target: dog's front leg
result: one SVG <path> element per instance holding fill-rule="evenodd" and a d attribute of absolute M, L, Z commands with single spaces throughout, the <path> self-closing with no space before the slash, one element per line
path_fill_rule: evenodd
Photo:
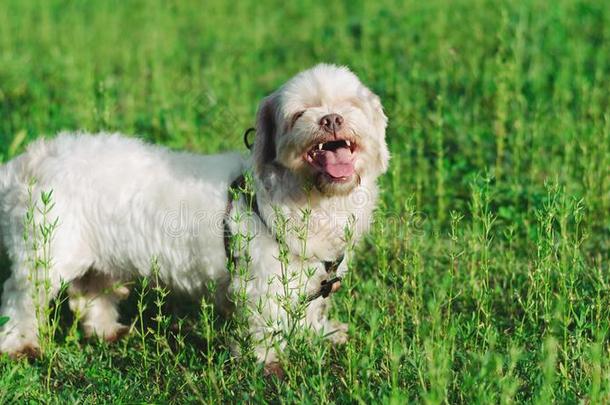
<path fill-rule="evenodd" d="M 267 293 L 261 294 L 260 287 L 250 287 L 233 293 L 235 308 L 234 316 L 237 325 L 241 325 L 241 330 L 238 330 L 235 342 L 232 346 L 233 353 L 238 356 L 243 356 L 249 353 L 260 363 L 264 364 L 265 375 L 274 375 L 283 379 L 284 373 L 279 361 L 279 357 L 286 344 L 284 339 L 288 326 L 288 314 L 276 298 Z"/>
<path fill-rule="evenodd" d="M 298 330 L 309 326 L 306 317 L 306 312 L 301 303 L 299 307 L 300 292 L 297 278 L 287 276 L 295 273 L 293 269 L 284 268 L 275 258 L 271 257 L 266 263 L 258 262 L 253 263 L 247 275 L 234 277 L 229 291 L 235 306 L 234 316 L 238 324 L 243 325 L 248 338 L 242 341 L 247 344 L 232 347 L 237 355 L 245 355 L 247 350 L 260 362 L 265 364 L 265 370 L 270 373 L 277 374 L 279 357 L 286 345 L 286 338 Z"/>
<path fill-rule="evenodd" d="M 320 297 L 310 303 L 307 309 L 307 325 L 317 333 L 334 344 L 346 344 L 348 337 L 348 325 L 337 320 L 327 318 L 333 297 L 331 294 L 328 298 Z"/>
<path fill-rule="evenodd" d="M 341 294 L 341 289 L 326 297 L 319 297 L 308 304 L 306 315 L 307 326 L 324 337 L 334 344 L 343 344 L 347 342 L 348 336 L 348 325 L 337 320 L 328 318 L 329 311 L 336 294 Z M 325 273 L 324 279 L 336 277 L 344 278 L 348 270 L 346 257 L 344 258 L 338 267 L 335 274 L 329 274 Z"/>
<path fill-rule="evenodd" d="M 257 272 L 255 267 L 247 280 L 236 281 L 232 287 L 232 295 L 237 298 L 237 316 L 242 318 L 247 326 L 252 345 L 252 352 L 259 361 L 268 365 L 278 361 L 278 356 L 285 346 L 285 340 L 298 330 L 308 329 L 320 334 L 335 344 L 341 344 L 347 341 L 347 325 L 327 317 L 333 294 L 327 297 L 319 297 L 308 302 L 302 300 L 317 290 L 317 285 L 330 276 L 320 262 L 313 276 L 306 281 L 304 277 L 289 277 L 302 271 L 302 265 L 297 263 L 286 268 L 279 267 L 275 268 L 271 262 L 261 271 Z M 345 259 L 337 270 L 336 275 L 343 276 L 347 270 Z"/>
<path fill-rule="evenodd" d="M 277 283 L 269 282 L 266 287 L 259 285 L 248 289 L 245 306 L 242 313 L 246 318 L 250 340 L 252 344 L 253 353 L 257 360 L 266 364 L 277 362 L 280 352 L 284 349 L 286 336 L 297 327 L 302 326 L 303 320 L 291 311 L 296 297 L 286 296 L 283 289 L 275 288 Z"/>

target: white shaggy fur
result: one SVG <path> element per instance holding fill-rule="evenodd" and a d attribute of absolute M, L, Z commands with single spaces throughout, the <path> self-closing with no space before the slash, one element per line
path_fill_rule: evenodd
<path fill-rule="evenodd" d="M 256 140 L 251 158 L 236 153 L 205 156 L 173 151 L 115 134 L 59 134 L 54 140 L 40 140 L 30 145 L 25 153 L 0 168 L 0 237 L 12 263 L 11 277 L 4 284 L 0 314 L 11 318 L 0 332 L 0 351 L 14 356 L 40 348 L 34 301 L 46 303 L 56 294 L 62 282 L 69 283 L 70 307 L 81 315 L 85 333 L 113 340 L 126 331 L 118 321 L 117 303 L 129 293 L 121 282 L 150 275 L 152 258 L 156 258 L 160 279 L 170 288 L 197 298 L 209 294 L 209 284 L 215 284 L 213 299 L 220 310 L 227 312 L 235 310 L 232 300 L 237 289 L 246 288 L 249 328 L 256 344 L 254 349 L 260 361 L 273 362 L 278 354 L 270 347 L 275 331 L 288 326 L 287 315 L 276 295 L 287 294 L 294 300 L 298 292 L 311 294 L 327 276 L 322 262 L 337 260 L 348 247 L 343 233 L 353 217 L 355 242 L 368 229 L 377 196 L 376 178 L 386 170 L 389 158 L 385 140 L 386 119 L 379 101 L 348 69 L 329 65 L 319 65 L 296 76 L 261 103 L 257 117 Z M 60 219 L 51 242 L 50 296 L 33 290 L 31 252 L 24 239 L 24 218 L 28 205 L 28 183 L 34 178 L 33 196 L 52 189 L 55 204 L 49 216 Z M 254 185 L 261 216 L 240 217 L 246 210 L 244 197 L 235 202 L 229 216 L 231 233 L 246 232 L 254 235 L 249 245 L 248 277 L 228 272 L 223 233 L 228 188 L 233 180 L 248 169 L 253 171 Z M 306 162 L 304 157 L 314 144 L 344 137 L 356 144 L 353 176 L 335 180 Z M 345 341 L 347 326 L 325 318 L 329 299 L 320 298 L 309 303 L 302 324 L 322 333 L 335 332 L 331 338 L 338 342 Z M 283 269 L 273 223 L 278 211 L 289 220 L 289 228 L 307 227 L 305 239 L 292 229 L 286 236 L 289 264 Z M 342 129 L 332 134 L 320 130 L 320 118 L 330 113 L 340 114 L 344 121 Z M 281 281 L 282 274 L 294 274 L 287 293 Z M 311 208 L 311 216 L 305 225 L 302 210 Z M 236 252 L 243 264 L 245 247 Z M 338 272 L 346 271 L 345 259 Z M 308 269 L 314 273 L 311 277 L 304 276 Z"/>

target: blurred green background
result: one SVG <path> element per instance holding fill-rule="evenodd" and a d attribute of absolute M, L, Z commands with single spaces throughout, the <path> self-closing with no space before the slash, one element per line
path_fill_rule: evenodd
<path fill-rule="evenodd" d="M 131 338 L 113 348 L 66 339 L 55 356 L 31 365 L 0 361 L 2 399 L 175 402 L 208 400 L 339 402 L 509 403 L 514 402 L 604 403 L 610 400 L 608 264 L 610 245 L 610 1 L 552 1 L 294 1 L 70 1 L 2 0 L 0 7 L 0 155 L 6 160 L 21 152 L 30 140 L 63 130 L 118 131 L 172 147 L 205 153 L 242 148 L 242 132 L 253 124 L 257 103 L 292 75 L 321 61 L 347 65 L 381 98 L 390 122 L 387 137 L 393 157 L 389 173 L 382 180 L 382 201 L 376 225 L 357 256 L 347 290 L 336 297 L 336 316 L 351 324 L 349 345 L 335 350 L 322 343 L 290 351 L 288 381 L 279 387 L 264 381 L 254 364 L 230 361 L 221 336 L 204 335 L 219 348 L 203 351 L 196 344 L 149 359 L 157 366 L 141 368 L 144 356 L 139 338 Z"/>

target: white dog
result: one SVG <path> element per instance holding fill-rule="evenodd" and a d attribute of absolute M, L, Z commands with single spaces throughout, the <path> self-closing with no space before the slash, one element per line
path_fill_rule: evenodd
<path fill-rule="evenodd" d="M 347 326 L 327 319 L 328 294 L 337 290 L 339 277 L 347 270 L 344 256 L 350 242 L 345 228 L 351 226 L 351 241 L 357 241 L 370 224 L 377 196 L 376 178 L 387 170 L 389 155 L 385 140 L 386 119 L 378 97 L 369 90 L 347 68 L 322 64 L 297 75 L 263 101 L 258 111 L 253 154 L 248 158 L 236 153 L 206 156 L 172 151 L 118 135 L 61 134 L 52 140 L 40 140 L 29 146 L 26 152 L 0 168 L 0 239 L 12 262 L 11 276 L 4 284 L 0 314 L 10 319 L 0 332 L 0 351 L 15 356 L 39 352 L 36 304 L 47 305 L 63 283 L 69 283 L 70 308 L 80 313 L 85 334 L 115 340 L 128 330 L 118 322 L 117 303 L 129 293 L 122 283 L 137 277 L 151 277 L 151 260 L 155 257 L 159 279 L 170 288 L 197 298 L 208 295 L 222 311 L 248 310 L 247 324 L 255 343 L 254 351 L 259 360 L 271 364 L 278 357 L 272 343 L 291 322 L 286 302 L 301 302 L 305 310 L 298 324 L 328 335 L 337 343 L 346 340 Z M 24 239 L 24 217 L 32 203 L 30 197 L 52 190 L 54 205 L 46 219 L 59 219 L 48 247 L 52 261 L 48 273 L 47 293 L 35 287 L 33 280 L 41 277 L 41 268 L 31 260 L 44 254 L 42 244 L 34 248 Z M 248 188 L 241 175 L 252 172 L 252 194 L 241 189 Z M 238 290 L 246 296 L 242 307 L 235 305 Z M 33 223 L 42 222 L 42 214 L 36 210 Z"/>

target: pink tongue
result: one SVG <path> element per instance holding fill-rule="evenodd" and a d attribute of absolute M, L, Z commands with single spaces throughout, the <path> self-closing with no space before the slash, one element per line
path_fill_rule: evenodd
<path fill-rule="evenodd" d="M 347 177 L 352 175 L 354 172 L 353 158 L 351 150 L 346 147 L 340 148 L 333 151 L 325 151 L 319 154 L 317 160 L 326 173 L 335 178 Z"/>

